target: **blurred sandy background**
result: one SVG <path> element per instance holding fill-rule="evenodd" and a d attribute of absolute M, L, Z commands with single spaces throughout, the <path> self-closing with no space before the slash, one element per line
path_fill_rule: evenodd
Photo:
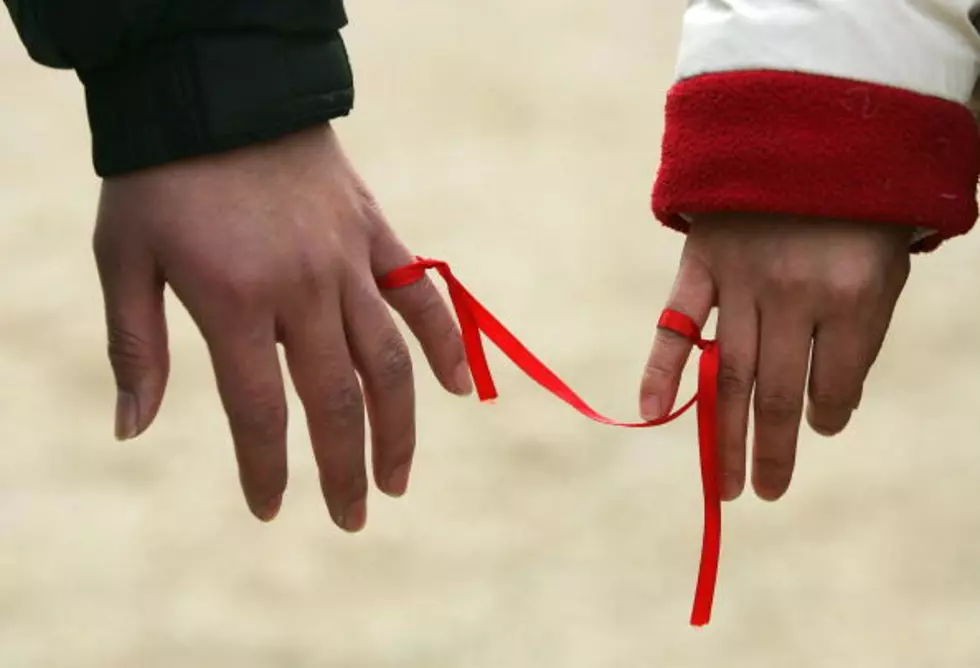
<path fill-rule="evenodd" d="M 629 432 L 594 426 L 550 398 L 494 356 L 503 398 L 495 407 L 445 396 L 418 363 L 420 446 L 413 488 L 401 502 L 372 495 L 368 530 L 351 538 L 332 528 L 318 493 L 305 433 L 292 429 L 292 480 L 281 517 L 269 527 L 252 520 L 240 497 L 229 441 L 201 341 L 178 305 L 171 304 L 174 376 L 157 425 L 134 445 L 111 440 L 113 388 L 103 354 L 101 301 L 88 243 L 98 184 L 91 171 L 80 87 L 71 76 L 30 64 L 4 15 L 0 27 L 0 668 L 458 668 L 833 667 L 979 666 L 980 643 L 980 233 L 916 262 L 912 282 L 852 430 L 832 442 L 805 433 L 795 485 L 784 502 L 770 506 L 749 498 L 728 507 L 715 622 L 699 632 L 686 626 L 700 540 L 700 500 L 693 416 L 659 431 Z M 353 26 L 346 32 L 358 79 L 358 110 L 338 130 L 400 231 L 418 252 L 449 259 L 477 295 L 598 407 L 625 418 L 635 415 L 635 390 L 656 317 L 667 293 L 682 239 L 651 222 L 646 197 L 657 162 L 662 98 L 671 78 L 682 2 L 549 0 L 493 4 L 435 0 L 350 2 Z"/>

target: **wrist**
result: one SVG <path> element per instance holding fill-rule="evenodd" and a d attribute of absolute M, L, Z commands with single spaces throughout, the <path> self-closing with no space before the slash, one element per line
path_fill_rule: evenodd
<path fill-rule="evenodd" d="M 653 208 L 658 218 L 670 227 L 686 232 L 689 223 L 684 215 L 742 211 L 895 224 L 933 232 L 913 246 L 920 251 L 970 229 L 977 216 L 975 193 L 980 163 L 980 148 L 975 120 L 965 106 L 954 102 L 886 86 L 824 76 L 772 71 L 743 71 L 699 76 L 677 83 L 668 95 L 662 159 L 653 195 Z"/>

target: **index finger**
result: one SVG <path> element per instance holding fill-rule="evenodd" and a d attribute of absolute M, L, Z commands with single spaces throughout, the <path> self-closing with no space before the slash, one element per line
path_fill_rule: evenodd
<path fill-rule="evenodd" d="M 665 416 L 670 410 L 674 403 L 682 374 L 693 345 L 691 341 L 667 329 L 658 326 L 651 351 L 644 369 L 640 392 L 640 413 L 643 418 L 649 420 Z M 715 289 L 714 282 L 706 265 L 690 256 L 683 256 L 666 308 L 688 315 L 701 329 L 706 322 L 715 300 Z"/>

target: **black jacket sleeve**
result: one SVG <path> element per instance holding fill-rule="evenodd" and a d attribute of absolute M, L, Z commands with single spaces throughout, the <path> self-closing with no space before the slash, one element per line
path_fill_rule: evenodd
<path fill-rule="evenodd" d="M 274 137 L 348 114 L 353 103 L 353 84 L 347 53 L 339 32 L 347 21 L 342 0 L 4 0 L 23 42 L 34 61 L 51 67 L 74 69 L 84 85 L 96 170 L 100 176 L 111 176 L 184 158 L 226 150 Z"/>

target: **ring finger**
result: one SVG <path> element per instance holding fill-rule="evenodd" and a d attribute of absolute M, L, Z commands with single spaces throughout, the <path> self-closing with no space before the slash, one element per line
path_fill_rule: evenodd
<path fill-rule="evenodd" d="M 755 431 L 753 453 L 753 487 L 760 498 L 771 501 L 778 499 L 786 492 L 790 483 L 795 462 L 814 324 L 793 315 L 793 311 L 780 304 L 762 309 L 760 324 L 759 355 L 754 402 Z"/>

